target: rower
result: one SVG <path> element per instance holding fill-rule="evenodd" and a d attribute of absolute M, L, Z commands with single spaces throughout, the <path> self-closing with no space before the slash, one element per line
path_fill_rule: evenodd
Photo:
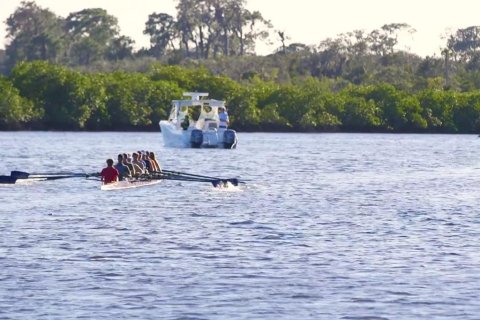
<path fill-rule="evenodd" d="M 114 167 L 116 168 L 119 173 L 119 179 L 120 181 L 125 180 L 125 178 L 131 177 L 131 173 L 129 167 L 125 165 L 123 159 L 123 155 L 121 154 L 119 154 L 117 158 L 118 158 L 118 162 L 117 163 Z"/>
<path fill-rule="evenodd" d="M 142 159 L 145 164 L 145 167 L 147 172 L 151 172 L 155 171 L 150 161 L 149 154 L 149 152 L 148 151 L 144 151 L 142 154 Z"/>
<path fill-rule="evenodd" d="M 134 169 L 132 164 L 131 163 L 131 156 L 128 155 L 130 154 L 124 153 L 123 154 L 123 164 L 127 166 L 129 169 L 131 174 L 133 175 L 134 173 Z"/>
<path fill-rule="evenodd" d="M 106 159 L 107 167 L 102 169 L 101 174 L 101 180 L 103 184 L 106 184 L 118 181 L 119 173 L 117 169 L 113 167 L 113 160 L 111 159 Z"/>
<path fill-rule="evenodd" d="M 137 151 L 138 157 L 138 161 L 142 164 L 141 166 L 144 171 L 148 170 L 147 169 L 145 161 L 143 159 L 143 153 L 146 151 Z"/>
<path fill-rule="evenodd" d="M 138 152 L 137 154 L 135 151 L 132 155 L 132 162 L 131 162 L 134 167 L 135 175 L 140 175 L 144 173 L 145 168 L 142 162 L 140 161 Z"/>
<path fill-rule="evenodd" d="M 160 172 L 162 171 L 154 153 L 155 152 L 150 152 L 149 154 L 150 160 L 154 168 L 154 171 L 156 172 Z"/>

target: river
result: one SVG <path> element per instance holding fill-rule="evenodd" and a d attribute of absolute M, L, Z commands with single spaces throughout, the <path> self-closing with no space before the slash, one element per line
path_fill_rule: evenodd
<path fill-rule="evenodd" d="M 239 179 L 246 182 L 238 187 L 217 190 L 208 183 L 169 181 L 143 188 L 101 192 L 97 181 L 76 178 L 0 187 L 0 319 L 440 319 L 478 319 L 480 314 L 480 233 L 479 184 L 480 139 L 475 135 L 307 134 L 240 133 L 237 150 L 165 149 L 160 133 L 0 132 L 0 174 L 8 174 L 12 169 L 33 172 L 99 172 L 106 160 L 121 151 L 153 150 L 165 169 Z"/>

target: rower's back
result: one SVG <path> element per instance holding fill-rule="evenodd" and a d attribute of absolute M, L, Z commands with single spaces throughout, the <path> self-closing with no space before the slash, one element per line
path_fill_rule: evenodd
<path fill-rule="evenodd" d="M 131 175 L 130 169 L 124 164 L 123 163 L 123 156 L 124 155 L 120 154 L 118 156 L 118 161 L 115 165 L 114 167 L 118 170 L 119 174 L 119 180 L 121 181 L 126 179 L 124 178 L 130 177 Z"/>

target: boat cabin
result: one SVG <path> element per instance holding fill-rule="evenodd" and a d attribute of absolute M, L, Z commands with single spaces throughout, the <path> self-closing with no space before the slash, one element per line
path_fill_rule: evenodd
<path fill-rule="evenodd" d="M 225 122 L 220 122 L 219 115 L 219 109 L 222 108 L 226 109 L 224 101 L 212 99 L 207 99 L 209 93 L 187 92 L 182 95 L 191 98 L 182 100 L 173 100 L 171 110 L 167 120 L 161 120 L 159 123 L 165 145 L 172 147 L 211 148 L 219 148 L 234 149 L 237 144 L 237 136 L 235 131 L 228 128 Z"/>
<path fill-rule="evenodd" d="M 173 100 L 170 114 L 168 120 L 177 126 L 177 128 L 182 128 L 182 125 L 187 126 L 185 121 L 187 115 L 188 117 L 188 127 L 200 130 L 218 129 L 219 120 L 218 111 L 221 107 L 225 108 L 225 102 L 220 100 L 210 99 L 205 99 L 208 95 L 208 93 L 187 92 L 182 95 L 191 97 L 191 99 L 185 100 Z"/>

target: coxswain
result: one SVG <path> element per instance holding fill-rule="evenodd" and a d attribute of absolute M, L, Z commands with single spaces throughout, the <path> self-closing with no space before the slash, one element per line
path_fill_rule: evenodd
<path fill-rule="evenodd" d="M 114 163 L 112 159 L 106 159 L 107 167 L 102 169 L 101 174 L 101 180 L 103 184 L 106 184 L 118 181 L 119 173 L 117 169 L 113 167 L 113 163 Z"/>

